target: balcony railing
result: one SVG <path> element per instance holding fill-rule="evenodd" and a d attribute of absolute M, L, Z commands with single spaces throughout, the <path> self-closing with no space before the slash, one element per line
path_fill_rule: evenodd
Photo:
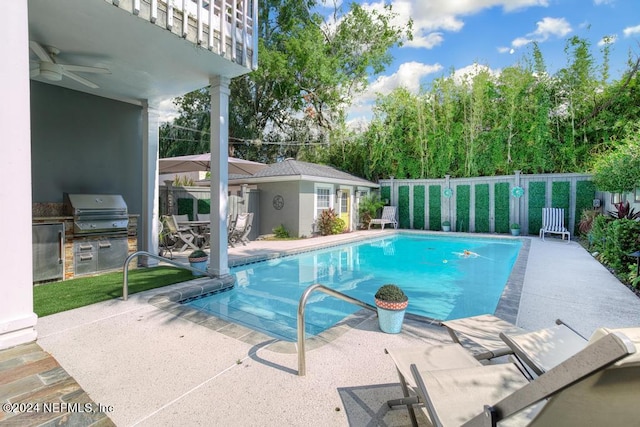
<path fill-rule="evenodd" d="M 258 0 L 104 0 L 112 4 L 161 27 L 200 46 L 218 54 L 226 59 L 251 69 L 256 69 L 258 64 L 257 31 Z"/>

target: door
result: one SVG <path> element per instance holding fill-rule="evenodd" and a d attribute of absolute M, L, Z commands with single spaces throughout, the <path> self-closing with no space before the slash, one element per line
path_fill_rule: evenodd
<path fill-rule="evenodd" d="M 62 279 L 64 266 L 63 261 L 64 223 L 57 223 L 55 224 L 33 224 L 32 229 L 32 237 L 33 281 L 36 282 L 55 279 Z"/>
<path fill-rule="evenodd" d="M 342 189 L 339 193 L 338 202 L 339 200 L 339 215 L 341 219 L 345 222 L 345 230 L 351 230 L 350 211 L 350 205 L 351 197 L 349 189 Z"/>

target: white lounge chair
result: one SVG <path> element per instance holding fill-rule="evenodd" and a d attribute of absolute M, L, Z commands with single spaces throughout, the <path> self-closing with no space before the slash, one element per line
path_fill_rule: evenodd
<path fill-rule="evenodd" d="M 455 343 L 468 346 L 476 359 L 481 360 L 494 358 L 512 354 L 518 359 L 526 370 L 539 375 L 581 350 L 586 344 L 587 340 L 559 319 L 554 326 L 531 332 L 526 331 L 493 315 L 482 315 L 448 321 L 442 323 Z"/>
<path fill-rule="evenodd" d="M 640 384 L 640 327 L 614 330 L 598 329 L 589 340 L 589 344 L 576 354 L 529 383 L 513 363 L 483 366 L 475 366 L 431 369 L 421 365 L 419 361 L 410 365 L 413 381 L 417 386 L 417 393 L 425 404 L 423 408 L 434 426 L 495 426 L 499 424 L 538 426 L 637 425 L 640 413 L 637 403 L 637 390 Z"/>
<path fill-rule="evenodd" d="M 570 241 L 570 233 L 564 224 L 564 209 L 560 208 L 543 208 L 542 215 L 542 219 L 543 223 L 539 233 L 540 238 L 543 240 L 546 233 L 555 234 L 561 234 L 563 241 L 566 234 L 568 244 Z"/>
<path fill-rule="evenodd" d="M 397 230 L 398 224 L 396 217 L 396 206 L 384 206 L 382 211 L 381 218 L 371 219 L 369 223 L 368 229 L 370 229 L 372 225 L 376 224 L 381 226 L 383 230 L 386 224 L 392 224 Z"/>

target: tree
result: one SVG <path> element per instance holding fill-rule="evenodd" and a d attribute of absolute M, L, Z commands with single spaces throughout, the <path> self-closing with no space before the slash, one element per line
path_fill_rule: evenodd
<path fill-rule="evenodd" d="M 637 121 L 634 131 L 630 131 L 623 144 L 610 152 L 598 158 L 594 166 L 594 183 L 599 190 L 622 194 L 634 191 L 638 187 L 640 187 L 640 133 L 640 121 Z"/>
<path fill-rule="evenodd" d="M 411 22 L 403 29 L 391 23 L 395 15 L 389 5 L 377 10 L 367 10 L 355 2 L 348 4 L 348 9 L 335 8 L 331 21 L 326 20 L 314 10 L 317 0 L 266 0 L 259 3 L 259 65 L 257 70 L 234 79 L 231 84 L 229 132 L 235 156 L 273 162 L 278 157 L 296 155 L 301 143 L 328 143 L 330 131 L 340 126 L 344 119 L 344 110 L 355 94 L 365 90 L 370 77 L 382 72 L 391 63 L 390 48 L 411 37 Z M 208 113 L 208 95 L 204 89 L 178 99 L 177 104 L 180 108 L 180 117 L 174 122 L 180 126 L 206 126 L 208 119 L 196 117 Z M 164 127 L 161 144 L 188 138 L 175 132 L 170 140 Z M 209 130 L 198 127 L 198 131 L 203 134 Z M 190 148 L 200 144 L 184 144 Z M 193 101 L 197 106 L 185 105 Z M 162 152 L 176 151 L 163 148 Z"/>

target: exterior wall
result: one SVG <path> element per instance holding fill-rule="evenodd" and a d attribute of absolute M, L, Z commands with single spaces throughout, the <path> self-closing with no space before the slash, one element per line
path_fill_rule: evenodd
<path fill-rule="evenodd" d="M 0 199 L 7 203 L 6 207 L 0 210 L 0 222 L 10 228 L 5 235 L 10 237 L 0 247 L 0 257 L 5 261 L 2 268 L 2 281 L 0 285 L 0 349 L 4 349 L 35 340 L 37 317 L 33 311 L 32 263 L 31 252 L 31 175 L 29 87 L 28 3 L 21 1 L 3 3 L 3 11 L 8 18 L 0 28 L 0 37 L 3 41 L 3 64 L 0 68 L 0 89 L 3 101 L 0 107 L 0 126 L 3 130 L 0 161 L 0 176 L 5 185 L 0 188 Z"/>
<path fill-rule="evenodd" d="M 122 193 L 131 214 L 142 214 L 143 189 L 141 168 L 142 160 L 142 108 L 137 106 L 50 85 L 31 81 L 31 97 L 32 195 L 34 203 L 49 203 L 62 202 L 63 192 L 76 193 Z"/>
<path fill-rule="evenodd" d="M 299 203 L 300 181 L 295 181 L 291 182 L 286 182 L 264 183 L 258 184 L 258 189 L 260 193 L 260 197 L 259 234 L 271 234 L 273 229 L 282 224 L 289 232 L 291 236 L 300 236 L 305 233 L 301 230 L 300 217 L 301 202 Z M 280 195 L 285 200 L 282 209 L 278 210 L 273 206 L 273 200 L 276 195 Z"/>
<path fill-rule="evenodd" d="M 299 206 L 300 204 L 299 221 L 298 219 L 300 225 L 298 237 L 305 236 L 312 236 L 315 230 L 315 191 L 314 182 L 308 181 L 301 181 L 300 185 Z M 336 194 L 332 192 L 332 194 Z"/>

